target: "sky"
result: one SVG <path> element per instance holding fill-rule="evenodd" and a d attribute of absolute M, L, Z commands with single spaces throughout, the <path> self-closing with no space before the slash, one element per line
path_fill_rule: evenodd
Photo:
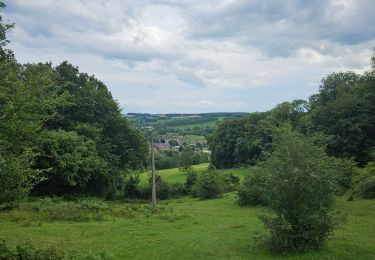
<path fill-rule="evenodd" d="M 4 0 L 8 7 L 3 11 L 5 20 L 15 23 L 16 27 L 9 36 L 11 42 L 9 47 L 15 51 L 16 57 L 20 63 L 51 62 L 56 65 L 65 60 L 79 67 L 81 71 L 95 76 L 106 84 L 124 112 L 157 113 L 240 112 L 265 111 L 284 101 L 291 101 L 295 99 L 306 99 L 311 95 L 318 92 L 321 79 L 332 72 L 352 70 L 360 73 L 368 69 L 375 44 L 375 0 L 184 0 L 37 0 Z"/>

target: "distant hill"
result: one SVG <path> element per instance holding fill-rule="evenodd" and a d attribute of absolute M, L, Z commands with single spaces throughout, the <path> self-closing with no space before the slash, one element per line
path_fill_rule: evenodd
<path fill-rule="evenodd" d="M 249 113 L 237 112 L 216 112 L 214 113 L 186 114 L 159 114 L 137 113 L 129 113 L 126 115 L 130 120 L 134 122 L 135 126 L 141 129 L 148 129 L 151 127 L 159 134 L 172 133 L 170 132 L 177 133 L 184 135 L 201 135 L 205 136 L 213 131 L 216 126 L 218 122 L 228 119 L 236 119 L 241 118 L 247 115 Z"/>

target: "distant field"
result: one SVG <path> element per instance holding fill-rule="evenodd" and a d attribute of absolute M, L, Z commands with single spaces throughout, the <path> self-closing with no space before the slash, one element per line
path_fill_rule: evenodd
<path fill-rule="evenodd" d="M 174 183 L 178 182 L 183 183 L 185 182 L 185 173 L 183 172 L 178 168 L 174 168 L 170 169 L 158 170 L 157 172 L 161 177 L 163 181 L 170 183 Z M 207 171 L 208 163 L 203 163 L 205 164 L 194 165 L 193 168 L 195 172 L 200 173 Z M 146 171 L 140 175 L 141 179 L 141 185 L 143 185 L 147 184 L 148 179 L 151 173 L 150 171 Z"/>
<path fill-rule="evenodd" d="M 256 232 L 262 232 L 263 228 L 257 216 L 264 213 L 266 209 L 262 207 L 241 207 L 235 203 L 236 197 L 234 193 L 229 193 L 218 199 L 204 200 L 186 198 L 159 202 L 157 211 L 152 211 L 148 203 L 134 203 L 108 202 L 112 210 L 96 221 L 43 221 L 30 219 L 28 212 L 0 213 L 0 238 L 6 238 L 7 242 L 13 246 L 21 241 L 32 240 L 35 245 L 45 247 L 52 244 L 59 250 L 66 252 L 68 259 L 220 259 L 370 259 L 374 259 L 375 253 L 375 200 L 356 200 L 349 202 L 342 198 L 337 199 L 337 208 L 348 216 L 347 223 L 338 229 L 329 241 L 326 247 L 319 251 L 310 252 L 305 254 L 289 255 L 283 257 L 274 255 L 255 243 L 253 237 Z M 7 214 L 14 214 L 11 220 Z"/>
<path fill-rule="evenodd" d="M 186 135 L 184 138 L 184 139 L 192 141 L 204 141 L 205 139 L 205 137 L 204 136 L 194 135 Z"/>
<path fill-rule="evenodd" d="M 170 183 L 174 183 L 178 182 L 183 183 L 185 182 L 185 173 L 180 170 L 177 168 L 174 168 L 170 169 L 158 170 L 157 173 L 161 176 L 162 180 L 167 182 Z M 247 168 L 233 168 L 235 169 L 216 170 L 221 174 L 225 174 L 232 173 L 232 174 L 237 176 L 241 179 L 248 173 Z M 199 174 L 208 170 L 208 163 L 204 163 L 204 164 L 195 165 L 193 166 L 193 170 Z M 141 185 L 143 185 L 147 184 L 148 179 L 150 175 L 150 171 L 148 171 L 141 174 Z"/>
<path fill-rule="evenodd" d="M 233 112 L 235 113 L 213 113 L 191 114 L 151 114 L 131 113 L 126 116 L 134 122 L 136 126 L 140 128 L 152 126 L 156 128 L 165 128 L 177 130 L 183 130 L 197 128 L 214 128 L 218 122 L 220 122 L 226 119 L 236 119 L 241 118 L 247 115 L 247 113 Z"/>

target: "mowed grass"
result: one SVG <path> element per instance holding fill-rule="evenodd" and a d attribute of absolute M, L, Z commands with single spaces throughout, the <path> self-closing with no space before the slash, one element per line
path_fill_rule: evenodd
<path fill-rule="evenodd" d="M 36 246 L 44 247 L 53 243 L 60 250 L 66 252 L 67 256 L 79 259 L 216 259 L 278 259 L 283 257 L 272 254 L 256 243 L 253 238 L 254 234 L 263 231 L 263 227 L 256 216 L 264 213 L 267 209 L 260 207 L 240 207 L 235 203 L 236 197 L 234 193 L 228 193 L 221 198 L 210 200 L 203 200 L 187 198 L 159 202 L 157 211 L 152 211 L 148 204 L 133 204 L 117 202 L 109 203 L 114 212 L 131 211 L 131 213 L 122 215 L 110 214 L 103 221 L 71 222 L 56 221 L 42 222 L 30 222 L 27 226 L 21 221 L 12 221 L 3 216 L 7 213 L 0 213 L 0 238 L 5 238 L 12 246 L 31 238 Z M 338 198 L 336 207 L 348 216 L 347 222 L 336 231 L 324 249 L 304 254 L 283 256 L 288 259 L 375 259 L 375 200 L 357 200 L 349 202 L 342 198 Z"/>
<path fill-rule="evenodd" d="M 161 175 L 162 180 L 170 184 L 179 182 L 180 183 L 184 183 L 186 178 L 186 173 L 177 168 L 173 168 L 171 169 L 157 170 L 157 174 Z M 238 176 L 241 180 L 248 173 L 248 169 L 244 167 L 243 168 L 239 168 L 220 170 L 216 170 L 221 174 L 227 174 L 231 173 L 236 176 Z M 202 163 L 204 164 L 195 165 L 193 166 L 193 170 L 198 174 L 208 171 L 208 163 Z M 146 171 L 140 175 L 140 184 L 143 185 L 147 184 L 148 180 L 150 177 L 151 173 L 150 171 Z"/>

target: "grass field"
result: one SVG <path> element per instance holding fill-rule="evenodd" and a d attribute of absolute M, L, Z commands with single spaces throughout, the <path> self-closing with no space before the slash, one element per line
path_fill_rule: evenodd
<path fill-rule="evenodd" d="M 241 207 L 234 203 L 236 198 L 234 193 L 227 193 L 222 198 L 210 200 L 203 200 L 187 198 L 160 202 L 158 211 L 152 211 L 148 203 L 141 203 L 133 204 L 117 202 L 108 202 L 112 210 L 104 217 L 97 221 L 86 221 L 80 222 L 27 220 L 31 212 L 17 212 L 18 218 L 9 219 L 8 213 L 0 213 L 0 238 L 4 238 L 12 245 L 31 238 L 36 246 L 44 247 L 53 243 L 58 249 L 66 252 L 67 256 L 82 259 L 197 259 L 278 259 L 282 257 L 273 255 L 254 242 L 253 235 L 257 232 L 262 232 L 263 228 L 257 216 L 266 210 L 261 207 Z M 324 249 L 300 255 L 288 255 L 287 259 L 375 259 L 375 200 L 357 200 L 349 202 L 342 198 L 338 198 L 336 207 L 349 216 L 347 223 L 337 230 Z"/>
<path fill-rule="evenodd" d="M 177 168 L 174 168 L 170 169 L 158 170 L 157 172 L 161 177 L 163 181 L 170 183 L 175 183 L 177 182 L 184 183 L 186 178 L 185 173 Z M 247 172 L 247 168 L 233 168 L 235 169 L 216 170 L 221 174 L 225 174 L 232 173 L 232 174 L 237 176 L 241 179 L 245 176 Z M 204 163 L 204 164 L 195 165 L 193 166 L 193 170 L 199 174 L 208 170 L 208 163 Z M 150 175 L 150 171 L 148 171 L 141 174 L 141 185 L 142 185 L 146 184 Z"/>

